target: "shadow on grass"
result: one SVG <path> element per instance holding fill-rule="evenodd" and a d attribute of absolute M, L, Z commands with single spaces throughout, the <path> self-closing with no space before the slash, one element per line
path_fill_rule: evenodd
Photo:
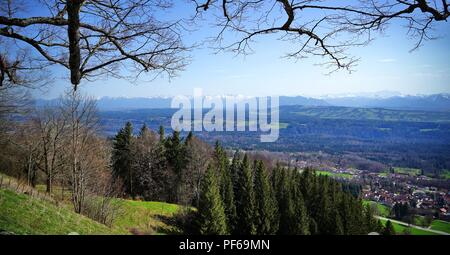
<path fill-rule="evenodd" d="M 154 217 L 165 224 L 165 226 L 160 226 L 155 229 L 156 232 L 161 234 L 168 235 L 180 235 L 184 233 L 183 230 L 184 226 L 180 223 L 177 217 L 161 215 L 156 215 Z"/>
<path fill-rule="evenodd" d="M 185 209 L 171 216 L 160 215 L 154 216 L 159 220 L 165 224 L 165 226 L 157 228 L 156 230 L 158 233 L 170 235 L 194 235 L 198 233 L 196 225 L 196 211 L 191 209 Z"/>

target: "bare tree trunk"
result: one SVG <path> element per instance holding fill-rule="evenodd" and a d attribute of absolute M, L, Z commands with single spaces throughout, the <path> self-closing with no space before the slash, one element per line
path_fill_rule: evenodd
<path fill-rule="evenodd" d="M 53 192 L 53 175 L 51 171 L 48 174 L 46 182 L 46 192 L 50 194 Z"/>
<path fill-rule="evenodd" d="M 65 200 L 64 199 L 65 186 L 64 185 L 64 180 L 61 180 L 60 184 L 61 186 L 61 201 Z"/>

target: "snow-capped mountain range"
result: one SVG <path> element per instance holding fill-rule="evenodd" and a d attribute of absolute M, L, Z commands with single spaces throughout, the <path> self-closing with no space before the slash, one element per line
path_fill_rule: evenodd
<path fill-rule="evenodd" d="M 342 94 L 317 97 L 293 96 L 280 96 L 280 106 L 293 105 L 316 106 L 331 106 L 350 107 L 379 108 L 409 110 L 442 111 L 446 111 L 450 112 L 450 94 L 445 93 L 428 95 L 405 95 L 395 92 L 384 91 L 376 93 Z M 138 97 L 134 98 L 118 97 L 103 97 L 98 99 L 97 104 L 100 111 L 122 110 L 143 109 L 150 108 L 155 109 L 170 108 L 172 97 Z M 55 103 L 58 99 L 48 100 L 38 99 L 35 103 L 39 106 Z"/>

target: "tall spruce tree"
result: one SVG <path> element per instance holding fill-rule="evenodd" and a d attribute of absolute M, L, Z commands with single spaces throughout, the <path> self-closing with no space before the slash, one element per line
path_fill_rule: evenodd
<path fill-rule="evenodd" d="M 139 132 L 138 137 L 144 137 L 149 131 L 150 133 L 150 131 L 146 124 L 144 123 L 141 128 Z"/>
<path fill-rule="evenodd" d="M 219 235 L 228 234 L 228 231 L 226 223 L 226 217 L 225 212 L 220 194 L 216 173 L 211 165 L 207 171 L 205 176 L 202 182 L 202 189 L 200 197 L 198 212 L 198 222 L 199 230 L 200 234 L 207 235 Z"/>
<path fill-rule="evenodd" d="M 216 141 L 214 153 L 214 160 L 216 164 L 217 171 L 219 175 L 220 179 L 220 190 L 225 209 L 225 213 L 227 217 L 227 224 L 231 233 L 235 228 L 237 218 L 233 184 L 231 171 L 227 156 L 225 151 L 222 147 L 218 141 Z"/>
<path fill-rule="evenodd" d="M 161 125 L 160 125 L 158 133 L 159 135 L 159 139 L 161 143 L 164 143 L 165 137 L 165 130 L 163 126 Z"/>
<path fill-rule="evenodd" d="M 112 160 L 113 170 L 113 174 L 115 178 L 119 178 L 123 181 L 125 190 L 126 193 L 134 197 L 133 188 L 133 174 L 131 168 L 131 164 L 132 158 L 130 148 L 132 142 L 133 134 L 133 128 L 131 122 L 127 122 L 124 128 L 120 129 L 115 137 L 113 143 Z"/>
<path fill-rule="evenodd" d="M 255 208 L 254 196 L 253 179 L 253 175 L 247 155 L 245 155 L 243 160 L 241 166 L 238 171 L 238 175 L 239 179 L 237 187 L 237 198 L 236 209 L 238 217 L 237 226 L 238 224 L 237 234 L 250 235 L 256 234 L 256 229 L 254 224 Z"/>
<path fill-rule="evenodd" d="M 366 228 L 366 232 L 368 233 L 373 232 L 379 232 L 383 230 L 380 228 L 378 220 L 374 217 L 375 213 L 375 209 L 370 205 L 366 205 L 365 207 L 364 214 Z"/>
<path fill-rule="evenodd" d="M 294 226 L 292 224 L 296 217 L 295 213 L 295 206 L 293 202 L 292 192 L 291 185 L 292 185 L 291 178 L 291 173 L 288 169 L 278 168 L 279 174 L 279 179 L 277 187 L 278 193 L 279 215 L 280 219 L 279 224 L 279 234 L 286 235 L 292 235 L 296 234 Z"/>
<path fill-rule="evenodd" d="M 239 192 L 238 188 L 239 176 L 241 165 L 240 155 L 239 151 L 236 151 L 233 156 L 233 158 L 230 167 L 230 171 L 233 187 L 233 191 L 235 203 L 240 199 L 239 196 L 238 192 Z"/>
<path fill-rule="evenodd" d="M 291 189 L 292 195 L 292 201 L 294 208 L 294 216 L 292 224 L 293 232 L 298 235 L 305 235 L 310 234 L 309 227 L 309 219 L 307 211 L 303 197 L 300 187 L 301 183 L 301 177 L 300 173 L 296 167 L 292 174 L 292 185 Z"/>
<path fill-rule="evenodd" d="M 255 213 L 256 211 L 255 219 L 255 226 L 257 234 L 263 235 L 267 235 L 276 234 L 278 230 L 278 218 L 277 216 L 278 210 L 273 191 L 269 181 L 267 171 L 264 166 L 262 161 L 258 161 L 256 164 L 255 175 L 255 182 L 254 186 L 255 192 Z"/>
<path fill-rule="evenodd" d="M 166 154 L 166 158 L 175 176 L 174 181 L 173 193 L 171 197 L 171 202 L 179 202 L 179 195 L 181 195 L 182 175 L 183 168 L 186 166 L 186 158 L 185 145 L 182 140 L 180 136 L 180 132 L 175 130 L 172 135 L 172 136 L 165 139 Z"/>

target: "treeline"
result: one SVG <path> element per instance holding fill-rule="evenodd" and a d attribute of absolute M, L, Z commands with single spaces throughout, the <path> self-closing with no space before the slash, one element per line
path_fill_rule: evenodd
<path fill-rule="evenodd" d="M 379 221 L 375 219 L 371 207 L 364 207 L 355 190 L 325 176 L 317 175 L 313 169 L 302 170 L 289 168 L 280 165 L 268 170 L 262 160 L 253 160 L 246 154 L 236 152 L 231 160 L 223 147 L 217 142 L 213 149 L 190 133 L 184 138 L 176 131 L 166 137 L 162 126 L 157 133 L 149 130 L 145 124 L 135 136 L 132 124 L 128 122 L 113 139 L 112 164 L 114 178 L 124 184 L 124 195 L 137 199 L 165 201 L 195 207 L 184 220 L 184 228 L 188 233 L 201 234 L 326 234 L 367 234 L 371 232 L 383 232 L 383 227 Z"/>
<path fill-rule="evenodd" d="M 158 133 L 153 132 L 144 124 L 135 136 L 131 122 L 127 122 L 125 126 L 121 129 L 113 139 L 112 150 L 112 169 L 113 177 L 115 181 L 123 184 L 123 195 L 138 199 L 157 201 L 162 201 L 186 205 L 194 205 L 198 203 L 200 192 L 200 184 L 209 163 L 212 157 L 212 151 L 210 146 L 195 137 L 191 133 L 184 138 L 180 136 L 180 132 L 174 130 L 173 134 L 166 136 L 164 128 L 160 127 Z"/>
<path fill-rule="evenodd" d="M 317 175 L 313 169 L 298 170 L 278 166 L 271 170 L 266 169 L 261 161 L 252 161 L 245 155 L 235 154 L 230 164 L 223 150 L 217 143 L 214 154 L 214 163 L 210 165 L 202 184 L 202 192 L 200 198 L 200 205 L 192 223 L 199 234 L 273 234 L 304 235 L 311 234 L 348 235 L 367 234 L 371 232 L 383 232 L 384 228 L 382 224 L 374 218 L 372 207 L 363 207 L 361 200 L 344 191 L 341 184 L 325 176 Z"/>

